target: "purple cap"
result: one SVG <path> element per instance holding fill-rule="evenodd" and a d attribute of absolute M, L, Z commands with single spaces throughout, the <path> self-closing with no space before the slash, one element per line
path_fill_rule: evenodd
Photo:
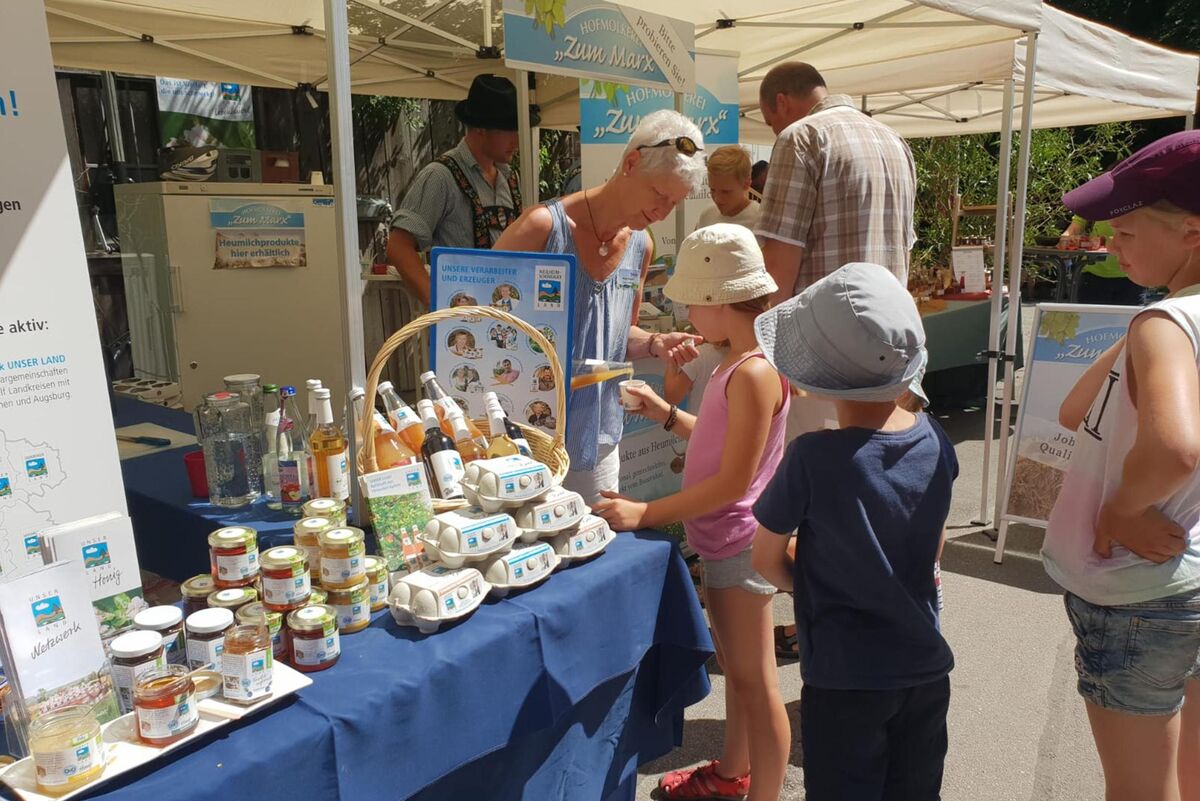
<path fill-rule="evenodd" d="M 1200 131 L 1185 131 L 1164 137 L 1143 148 L 1118 164 L 1114 168 L 1064 195 L 1062 201 L 1074 213 L 1090 221 L 1109 220 L 1160 201 L 1167 201 L 1191 213 L 1200 214 Z"/>

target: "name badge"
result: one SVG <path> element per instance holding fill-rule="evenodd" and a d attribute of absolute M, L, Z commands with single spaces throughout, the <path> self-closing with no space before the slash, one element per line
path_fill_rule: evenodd
<path fill-rule="evenodd" d="M 617 280 L 618 289 L 632 289 L 636 290 L 640 284 L 641 278 L 641 273 L 640 268 L 622 268 L 618 271 Z"/>

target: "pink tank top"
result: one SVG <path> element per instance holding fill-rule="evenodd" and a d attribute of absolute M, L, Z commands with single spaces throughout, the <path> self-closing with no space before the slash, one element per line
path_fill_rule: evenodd
<path fill-rule="evenodd" d="M 704 515 L 684 521 L 689 545 L 704 559 L 722 559 L 736 555 L 751 545 L 757 528 L 757 522 L 752 513 L 752 506 L 773 476 L 782 456 L 791 392 L 785 392 L 783 403 L 772 419 L 764 449 L 749 489 L 744 497 L 726 506 Z M 729 411 L 726 390 L 729 380 L 741 364 L 750 358 L 763 358 L 761 352 L 745 356 L 729 368 L 715 370 L 702 398 L 697 420 L 688 444 L 683 479 L 683 488 L 697 484 L 719 472 L 726 437 Z M 787 383 L 781 378 L 781 386 L 786 389 Z"/>

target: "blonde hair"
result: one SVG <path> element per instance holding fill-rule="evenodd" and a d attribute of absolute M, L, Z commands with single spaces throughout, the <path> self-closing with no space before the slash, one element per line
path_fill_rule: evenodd
<path fill-rule="evenodd" d="M 745 148 L 733 145 L 719 147 L 707 158 L 707 169 L 709 174 L 724 175 L 732 177 L 741 182 L 750 180 L 752 167 L 749 153 Z"/>
<path fill-rule="evenodd" d="M 1200 220 L 1200 216 L 1178 206 L 1168 201 L 1162 200 L 1143 208 L 1146 214 L 1171 227 L 1182 228 L 1188 224 L 1188 219 Z M 1200 227 L 1200 222 L 1192 222 L 1193 227 Z"/>

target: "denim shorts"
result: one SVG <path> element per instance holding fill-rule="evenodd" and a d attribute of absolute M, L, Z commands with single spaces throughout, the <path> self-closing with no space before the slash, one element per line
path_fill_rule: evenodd
<path fill-rule="evenodd" d="M 703 581 L 705 587 L 711 589 L 721 589 L 738 588 L 758 595 L 774 595 L 777 588 L 755 571 L 752 566 L 752 547 L 747 547 L 742 551 L 730 557 L 722 559 L 709 559 L 701 558 Z"/>
<path fill-rule="evenodd" d="M 1096 606 L 1068 592 L 1065 597 L 1066 610 L 1076 637 L 1075 663 L 1078 676 L 1078 691 L 1084 699 L 1102 708 L 1136 715 L 1170 715 L 1181 709 L 1187 680 L 1200 678 L 1200 589 L 1174 596 L 1125 606 Z"/>

